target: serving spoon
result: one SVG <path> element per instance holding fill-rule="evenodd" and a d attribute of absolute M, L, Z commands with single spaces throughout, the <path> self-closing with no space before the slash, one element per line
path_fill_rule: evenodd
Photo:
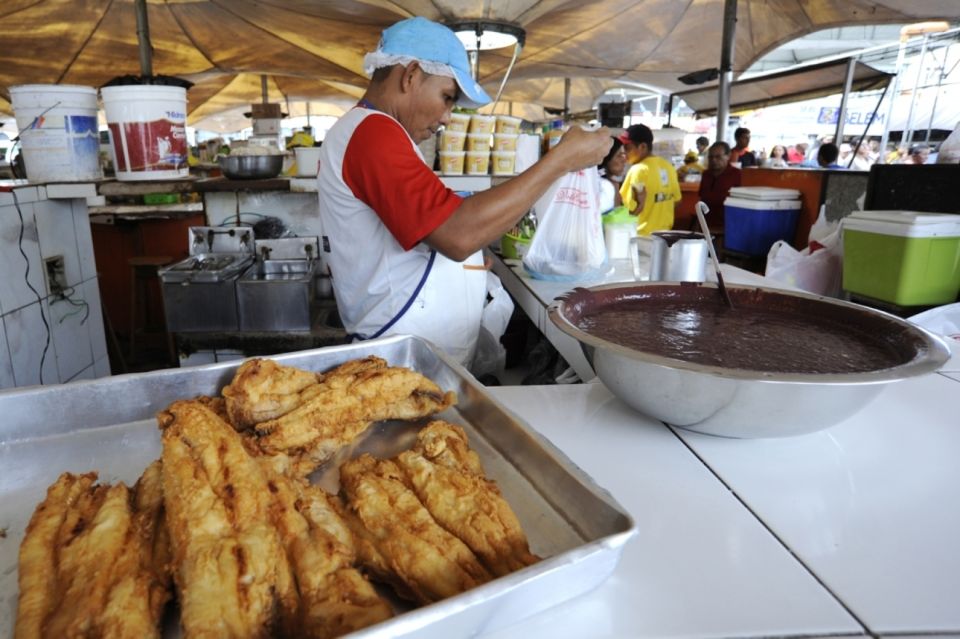
<path fill-rule="evenodd" d="M 709 208 L 703 201 L 698 201 L 695 206 L 695 210 L 702 233 L 706 239 L 709 253 L 714 266 L 715 271 L 717 278 L 719 290 L 724 301 L 730 309 L 734 308 L 732 301 L 726 288 L 720 268 L 720 264 L 714 248 L 713 239 L 711 235 L 704 216 L 709 212 Z"/>

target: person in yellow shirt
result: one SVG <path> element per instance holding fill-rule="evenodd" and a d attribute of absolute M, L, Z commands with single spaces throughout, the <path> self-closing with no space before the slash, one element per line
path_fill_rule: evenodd
<path fill-rule="evenodd" d="M 657 156 L 652 155 L 653 134 L 650 128 L 641 124 L 635 124 L 627 128 L 619 137 L 623 144 L 629 161 L 633 164 L 628 171 L 620 190 L 624 206 L 633 214 L 638 216 L 638 235 L 649 235 L 655 231 L 670 230 L 674 223 L 674 205 L 682 199 L 676 171 L 671 163 Z"/>

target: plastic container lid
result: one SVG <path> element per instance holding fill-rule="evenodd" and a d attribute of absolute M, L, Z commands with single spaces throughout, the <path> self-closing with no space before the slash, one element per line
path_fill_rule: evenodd
<path fill-rule="evenodd" d="M 800 191 L 793 189 L 759 186 L 747 186 L 745 187 L 731 187 L 730 192 L 730 196 L 738 198 L 742 198 L 754 200 L 788 200 L 795 199 L 800 197 Z"/>
<path fill-rule="evenodd" d="M 802 204 L 800 200 L 792 199 L 783 199 L 779 200 L 773 199 L 760 200 L 756 199 L 748 199 L 736 197 L 729 197 L 724 200 L 725 207 L 735 207 L 744 209 L 759 210 L 796 210 L 801 208 Z"/>
<path fill-rule="evenodd" d="M 909 211 L 856 211 L 842 220 L 843 229 L 904 237 L 960 237 L 960 215 Z"/>

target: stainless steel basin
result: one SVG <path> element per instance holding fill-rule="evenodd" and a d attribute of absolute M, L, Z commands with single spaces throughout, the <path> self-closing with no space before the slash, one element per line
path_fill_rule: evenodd
<path fill-rule="evenodd" d="M 786 313 L 805 313 L 812 317 L 828 316 L 840 326 L 855 326 L 866 339 L 880 339 L 894 351 L 889 365 L 860 372 L 809 373 L 765 371 L 703 364 L 683 356 L 669 357 L 624 346 L 581 329 L 582 318 L 605 307 L 641 303 L 644 299 L 689 298 L 692 304 L 719 297 L 714 283 L 694 284 L 609 284 L 588 289 L 577 289 L 556 300 L 548 309 L 549 318 L 560 330 L 579 341 L 598 377 L 616 396 L 636 410 L 674 426 L 714 435 L 742 438 L 791 436 L 816 431 L 841 422 L 858 411 L 891 383 L 936 371 L 950 358 L 949 348 L 941 338 L 895 316 L 854 304 L 808 294 L 753 287 L 727 286 L 734 301 L 733 313 L 751 303 L 768 303 Z M 763 324 L 745 329 L 762 332 Z"/>
<path fill-rule="evenodd" d="M 282 260 L 259 260 L 237 281 L 237 297 L 240 329 L 251 331 L 309 331 L 312 323 L 311 309 L 316 294 L 314 281 L 318 264 L 315 260 L 288 259 Z"/>

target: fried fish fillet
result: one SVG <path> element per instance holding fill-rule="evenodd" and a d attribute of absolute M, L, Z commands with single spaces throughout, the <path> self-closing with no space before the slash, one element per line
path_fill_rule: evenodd
<path fill-rule="evenodd" d="M 420 431 L 414 448 L 399 455 L 396 460 L 416 495 L 438 524 L 464 542 L 493 575 L 503 576 L 537 562 L 539 558 L 530 553 L 526 537 L 516 516 L 494 482 L 485 478 L 476 453 L 469 449 L 466 434 L 459 426 L 441 421 L 434 421 Z"/>
<path fill-rule="evenodd" d="M 47 496 L 34 513 L 20 549 L 19 581 L 20 597 L 14 635 L 18 639 L 46 637 L 93 637 L 114 638 L 159 637 L 160 618 L 170 593 L 161 520 L 163 498 L 159 483 L 159 470 L 155 464 L 149 467 L 133 492 L 123 484 L 95 485 L 96 474 L 73 475 L 65 472 L 48 490 Z"/>
<path fill-rule="evenodd" d="M 341 635 L 389 618 L 391 610 L 365 578 L 353 566 L 355 556 L 352 539 L 322 492 L 275 471 L 275 459 L 258 455 L 248 447 L 250 438 L 236 432 L 203 402 L 195 400 L 174 403 L 157 417 L 163 430 L 164 488 L 175 497 L 168 506 L 168 522 L 172 539 L 173 559 L 186 637 L 264 637 L 273 635 L 322 639 Z"/>
<path fill-rule="evenodd" d="M 456 402 L 456 393 L 445 393 L 432 381 L 410 369 L 396 367 L 392 368 L 375 368 L 339 378 L 329 386 L 321 385 L 305 403 L 280 418 L 260 423 L 256 427 L 261 447 L 268 453 L 305 448 L 318 451 L 318 457 L 329 456 L 351 440 L 372 422 L 389 419 L 418 419 L 445 409 Z"/>
<path fill-rule="evenodd" d="M 177 401 L 157 415 L 162 431 L 163 488 L 166 495 L 166 520 L 171 540 L 172 560 L 181 609 L 181 621 L 186 638 L 223 637 L 268 637 L 281 627 L 283 620 L 293 618 L 297 607 L 295 585 L 279 534 L 269 519 L 273 501 L 268 482 L 259 464 L 246 451 L 239 434 L 200 401 Z"/>
<path fill-rule="evenodd" d="M 293 367 L 280 365 L 271 359 L 258 359 L 247 360 L 237 370 L 230 384 L 223 389 L 222 393 L 226 401 L 226 408 L 230 423 L 238 430 L 245 430 L 260 422 L 281 416 L 303 403 L 300 394 L 306 389 L 317 384 L 320 378 L 317 374 Z"/>
<path fill-rule="evenodd" d="M 377 593 L 371 584 L 353 567 L 355 552 L 351 535 L 322 490 L 311 488 L 284 476 L 276 475 L 268 468 L 275 504 L 271 515 L 283 541 L 296 581 L 300 600 L 296 617 L 287 624 L 287 635 L 320 639 L 339 636 L 385 620 L 391 616 L 391 608 Z"/>
<path fill-rule="evenodd" d="M 393 461 L 379 460 L 365 454 L 342 465 L 340 471 L 341 486 L 346 498 L 346 504 L 350 515 L 347 520 L 358 538 L 357 551 L 361 564 L 378 578 L 395 585 L 399 594 L 424 604 L 431 603 L 462 592 L 489 581 L 492 577 L 463 542 L 439 526 L 405 483 L 403 474 Z"/>

